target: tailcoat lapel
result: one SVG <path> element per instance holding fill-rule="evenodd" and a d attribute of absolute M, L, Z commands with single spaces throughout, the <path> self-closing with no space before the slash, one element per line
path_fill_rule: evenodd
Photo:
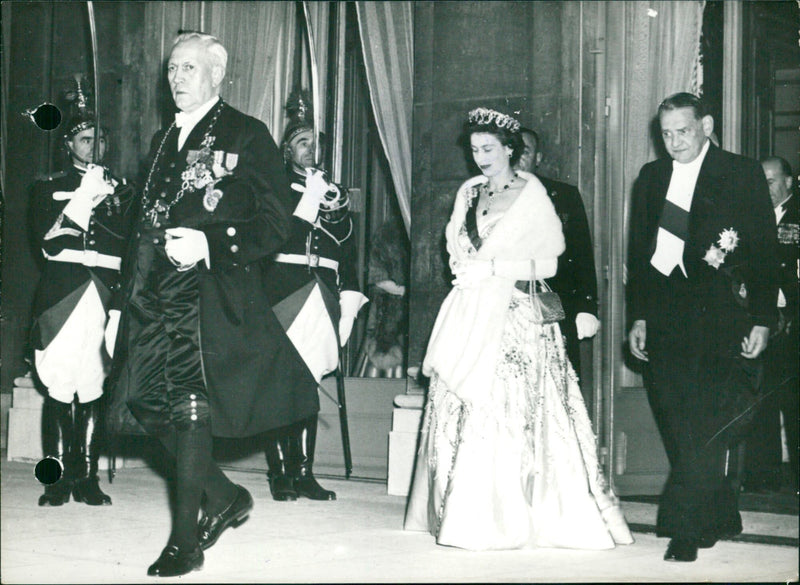
<path fill-rule="evenodd" d="M 650 202 L 647 206 L 647 232 L 649 235 L 649 253 L 648 260 L 655 250 L 657 233 L 672 174 L 672 163 L 670 158 L 660 159 L 655 169 L 655 177 L 653 182 L 654 188 L 649 191 Z"/>

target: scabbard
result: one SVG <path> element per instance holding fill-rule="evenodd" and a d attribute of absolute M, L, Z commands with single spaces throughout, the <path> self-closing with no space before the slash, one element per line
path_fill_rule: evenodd
<path fill-rule="evenodd" d="M 350 445 L 349 428 L 347 414 L 344 375 L 342 367 L 342 351 L 340 348 L 339 355 L 339 366 L 335 373 L 337 388 L 337 394 L 341 434 L 345 468 L 345 474 L 347 480 L 352 475 L 352 458 Z"/>

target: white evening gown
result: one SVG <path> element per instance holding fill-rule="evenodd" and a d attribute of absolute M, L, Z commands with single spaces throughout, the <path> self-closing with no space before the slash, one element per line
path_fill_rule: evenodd
<path fill-rule="evenodd" d="M 430 531 L 438 544 L 474 550 L 538 547 L 564 547 L 586 549 L 607 549 L 634 542 L 614 494 L 606 484 L 597 460 L 595 439 L 573 368 L 567 360 L 558 324 L 534 325 L 529 296 L 515 289 L 505 324 L 495 383 L 469 407 L 453 394 L 435 374 L 431 380 L 404 529 Z"/>

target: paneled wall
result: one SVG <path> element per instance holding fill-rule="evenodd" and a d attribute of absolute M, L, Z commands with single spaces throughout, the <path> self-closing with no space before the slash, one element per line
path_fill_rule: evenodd
<path fill-rule="evenodd" d="M 410 365 L 420 364 L 439 307 L 450 287 L 451 278 L 446 261 L 443 231 L 450 214 L 456 189 L 465 179 L 477 173 L 458 141 L 468 110 L 484 105 L 518 116 L 521 122 L 540 133 L 544 158 L 539 170 L 544 175 L 580 186 L 591 226 L 594 220 L 595 180 L 595 136 L 600 133 L 595 113 L 597 100 L 595 56 L 597 52 L 598 8 L 595 3 L 565 2 L 416 2 L 415 7 L 415 81 L 413 131 L 412 264 L 410 295 Z"/>

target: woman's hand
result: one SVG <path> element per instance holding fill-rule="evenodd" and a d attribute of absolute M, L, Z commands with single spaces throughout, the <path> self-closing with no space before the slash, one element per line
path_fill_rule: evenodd
<path fill-rule="evenodd" d="M 460 262 L 456 263 L 452 270 L 455 278 L 452 282 L 453 285 L 460 289 L 476 287 L 480 282 L 494 274 L 493 267 L 493 262 L 488 260 L 469 260 L 471 261 Z"/>

